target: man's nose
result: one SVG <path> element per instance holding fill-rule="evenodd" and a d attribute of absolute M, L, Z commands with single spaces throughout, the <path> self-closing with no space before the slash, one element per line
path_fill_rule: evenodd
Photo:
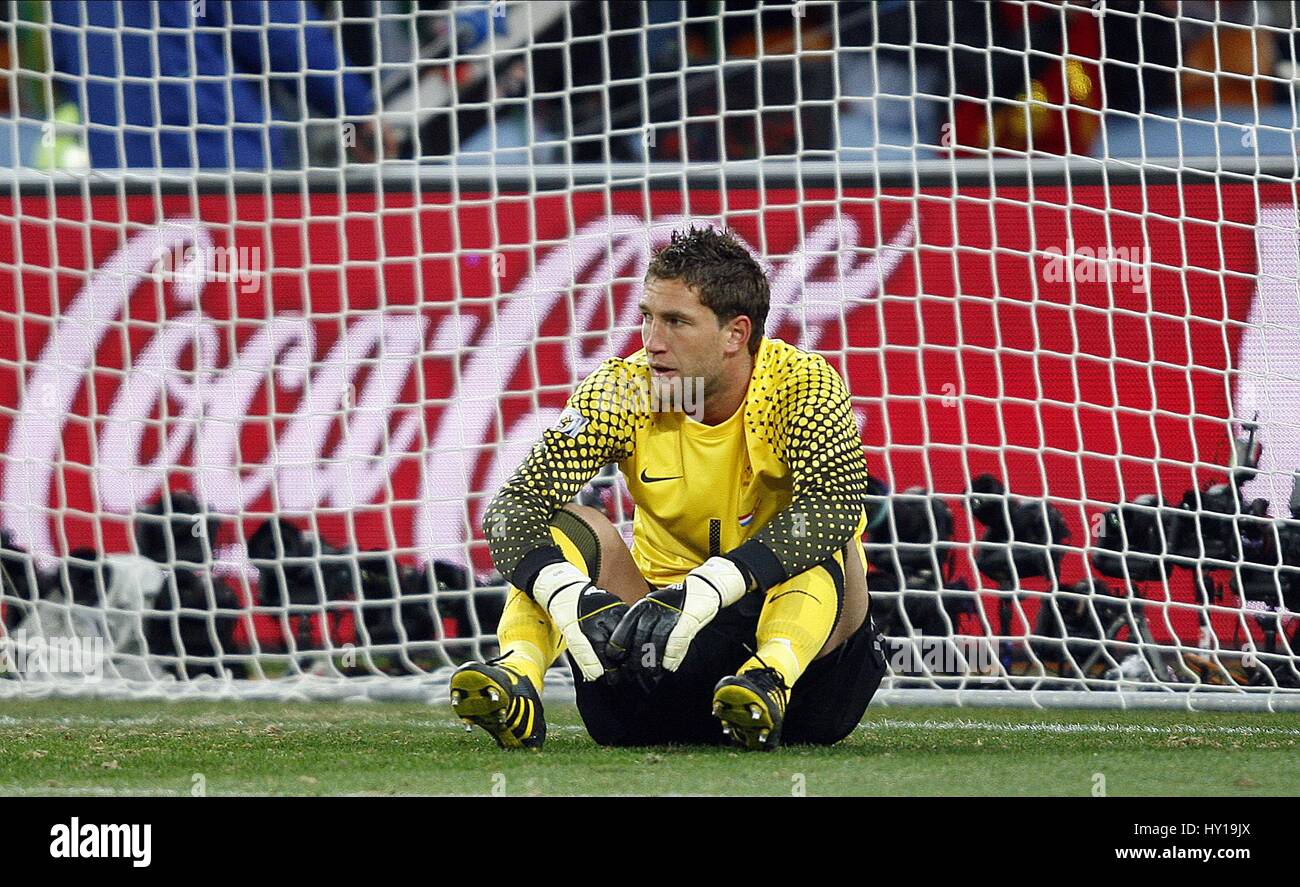
<path fill-rule="evenodd" d="M 647 328 L 643 330 L 643 341 L 646 351 L 652 353 L 661 353 L 666 350 L 663 338 L 661 326 L 652 320 L 646 323 Z"/>

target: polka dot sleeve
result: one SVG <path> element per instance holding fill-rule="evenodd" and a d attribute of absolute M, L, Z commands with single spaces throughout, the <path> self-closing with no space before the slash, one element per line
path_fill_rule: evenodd
<path fill-rule="evenodd" d="M 775 456 L 790 468 L 793 482 L 791 505 L 773 518 L 758 534 L 728 555 L 743 565 L 765 590 L 828 559 L 852 539 L 866 504 L 868 475 L 861 442 L 845 384 L 834 368 L 818 355 L 806 354 L 773 395 L 763 426 Z"/>
<path fill-rule="evenodd" d="M 563 560 L 549 533 L 548 524 L 556 512 L 574 499 L 584 486 L 607 464 L 619 462 L 631 455 L 637 428 L 649 418 L 647 399 L 637 396 L 645 385 L 644 373 L 624 359 L 609 359 L 577 387 L 557 421 L 549 428 L 489 505 L 484 517 L 484 534 L 497 569 L 517 587 L 529 591 L 537 572 L 548 564 Z"/>

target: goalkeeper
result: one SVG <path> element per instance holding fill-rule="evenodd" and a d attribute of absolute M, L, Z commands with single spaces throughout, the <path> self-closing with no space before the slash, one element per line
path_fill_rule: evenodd
<path fill-rule="evenodd" d="M 869 615 L 862 546 L 868 476 L 844 381 L 822 357 L 762 336 L 769 304 L 769 283 L 761 266 L 729 233 L 692 229 L 676 233 L 648 265 L 641 308 L 644 349 L 628 358 L 608 360 L 577 387 L 564 410 L 490 504 L 483 524 L 494 563 L 513 585 L 498 629 L 502 655 L 495 661 L 462 665 L 451 679 L 452 708 L 467 722 L 485 728 L 503 748 L 540 748 L 546 733 L 540 694 L 544 672 L 566 649 L 573 667 L 578 711 L 595 742 L 605 745 L 732 742 L 756 750 L 782 743 L 834 744 L 856 728 L 885 671 L 882 650 Z M 588 481 L 610 462 L 619 464 L 636 506 L 631 552 L 603 513 L 570 502 Z M 686 415 L 692 385 L 702 392 L 702 411 Z"/>

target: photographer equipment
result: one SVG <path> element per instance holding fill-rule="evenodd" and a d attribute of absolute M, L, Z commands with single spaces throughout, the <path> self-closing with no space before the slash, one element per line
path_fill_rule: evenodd
<path fill-rule="evenodd" d="M 367 551 L 355 558 L 360 572 L 362 623 L 369 645 L 400 645 L 401 670 L 416 673 L 422 670 L 407 658 L 422 647 L 431 652 L 434 641 L 445 645 L 450 638 L 489 631 L 497 625 L 504 607 L 504 593 L 473 590 L 470 573 L 461 566 L 446 561 L 433 561 L 418 569 L 399 563 L 390 552 Z"/>
<path fill-rule="evenodd" d="M 7 530 L 0 530 L 0 629 L 10 629 L 15 627 L 29 610 L 30 606 L 41 597 L 42 583 L 48 580 L 36 571 L 35 565 L 29 553 L 14 543 L 11 533 Z"/>
<path fill-rule="evenodd" d="M 224 656 L 235 650 L 234 625 L 239 602 L 229 588 L 210 574 L 211 542 L 220 526 L 217 518 L 206 515 L 191 493 L 167 493 L 133 517 L 138 554 L 103 555 L 90 548 L 75 549 L 50 576 L 26 581 L 27 604 L 15 630 L 39 646 L 67 642 L 93 651 L 91 661 L 81 662 L 83 678 L 95 673 L 123 679 L 157 681 L 169 672 L 182 680 L 197 674 L 224 675 Z M 242 675 L 244 666 L 232 663 L 229 670 Z M 12 571 L 6 571 L 6 582 L 12 581 Z M 19 576 L 36 576 L 24 570 Z"/>
<path fill-rule="evenodd" d="M 1256 655 L 1248 641 L 1246 665 L 1253 666 L 1252 685 L 1300 686 L 1300 674 L 1297 670 L 1297 643 L 1300 639 L 1300 625 L 1287 637 L 1284 630 L 1285 624 L 1296 621 L 1293 616 L 1300 608 L 1300 501 L 1300 474 L 1295 478 L 1289 519 L 1269 520 L 1258 505 L 1240 520 L 1242 543 L 1245 560 L 1240 566 L 1236 590 L 1246 611 L 1259 624 L 1263 642 L 1260 654 Z M 1285 647 L 1279 651 L 1278 638 L 1283 640 Z"/>
<path fill-rule="evenodd" d="M 1166 579 L 1174 565 L 1166 555 L 1176 549 L 1179 513 L 1150 493 L 1138 497 L 1131 503 L 1118 506 L 1107 511 L 1100 522 L 1098 542 L 1091 555 L 1092 564 L 1104 575 L 1134 582 Z"/>
<path fill-rule="evenodd" d="M 1152 494 L 1146 494 L 1127 504 L 1110 509 L 1102 516 L 1097 547 L 1092 550 L 1092 565 L 1103 575 L 1125 580 L 1128 592 L 1127 602 L 1117 598 L 1117 605 L 1098 607 L 1098 615 L 1105 627 L 1103 635 L 1107 641 L 1115 641 L 1126 628 L 1131 642 L 1136 644 L 1156 675 L 1167 673 L 1153 640 L 1145 614 L 1146 603 L 1136 583 L 1146 581 L 1164 581 L 1174 565 L 1166 555 L 1176 547 L 1179 524 L 1178 512 Z M 1082 666 L 1085 677 L 1105 650 L 1098 645 Z"/>
<path fill-rule="evenodd" d="M 1137 645 L 1138 630 L 1130 624 L 1125 598 L 1121 597 L 1104 581 L 1094 578 L 1087 578 L 1057 592 L 1043 603 L 1035 627 L 1035 635 L 1053 639 L 1049 642 L 1037 641 L 1034 646 L 1041 658 L 1062 665 L 1068 660 L 1080 678 L 1086 679 L 1095 663 L 1103 654 L 1102 638 L 1113 641 L 1123 627 L 1130 626 L 1130 643 Z M 1077 664 L 1083 658 L 1084 664 Z"/>
<path fill-rule="evenodd" d="M 889 514 L 889 488 L 884 482 L 869 473 L 866 486 L 866 502 L 867 526 L 866 531 L 868 535 L 873 534 L 886 522 Z M 910 490 L 924 490 L 920 487 L 914 487 Z"/>
<path fill-rule="evenodd" d="M 207 512 L 189 491 L 165 491 L 159 499 L 134 517 L 137 548 L 141 556 L 163 567 L 164 580 L 151 601 L 142 601 L 145 644 L 151 656 L 172 658 L 165 668 L 182 680 L 198 675 L 244 677 L 245 665 L 226 661 L 227 654 L 241 652 L 234 639 L 241 606 L 237 596 L 226 582 L 212 573 L 214 543 L 222 526 L 219 516 Z M 105 581 L 125 576 L 124 570 L 143 570 L 139 560 L 127 561 L 130 556 L 110 556 L 106 561 Z"/>
<path fill-rule="evenodd" d="M 362 647 L 391 646 L 396 660 L 381 670 L 391 673 L 419 673 L 424 670 L 410 659 L 412 644 L 431 646 L 436 642 L 445 642 L 448 635 L 489 630 L 498 623 L 506 597 L 500 592 L 474 592 L 468 570 L 448 562 L 434 561 L 419 569 L 400 563 L 390 552 L 379 550 L 352 553 L 280 518 L 266 521 L 248 541 L 248 555 L 259 571 L 259 604 L 285 610 L 288 636 L 299 650 L 320 648 L 312 639 L 313 617 L 340 616 L 349 609 L 357 613 L 356 636 Z M 367 669 L 380 668 L 368 661 Z"/>
<path fill-rule="evenodd" d="M 965 589 L 964 581 L 953 585 L 950 580 L 954 525 L 951 508 L 942 500 L 918 485 L 887 499 L 879 525 L 869 531 L 866 549 L 868 564 L 868 588 L 873 596 L 873 618 L 885 636 L 910 634 L 909 625 L 927 635 L 950 634 L 962 613 L 974 612 L 969 594 L 939 595 L 940 591 L 950 587 L 958 591 Z M 899 592 L 895 595 L 877 597 L 878 592 Z M 942 613 L 946 613 L 949 621 L 945 623 Z"/>
<path fill-rule="evenodd" d="M 268 607 L 287 607 L 292 611 L 307 607 L 322 607 L 326 602 L 350 599 L 354 593 L 353 575 L 348 565 L 347 550 L 333 546 L 311 533 L 304 532 L 284 518 L 277 518 L 263 523 L 247 542 L 247 554 L 259 572 L 259 604 Z"/>
<path fill-rule="evenodd" d="M 50 594 L 49 599 L 71 604 L 66 621 L 79 638 L 102 638 L 106 652 L 113 654 L 115 676 L 140 680 L 156 679 L 166 672 L 161 667 L 146 660 L 144 654 L 157 651 L 148 641 L 149 612 L 157 606 L 158 599 L 168 580 L 167 572 L 149 558 L 129 554 L 104 557 L 92 549 L 76 549 L 60 563 L 59 572 L 63 594 Z M 48 625 L 42 625 L 42 631 L 49 633 Z M 43 614 L 47 623 L 50 613 Z"/>
<path fill-rule="evenodd" d="M 943 637 L 956 633 L 961 614 L 974 612 L 974 600 L 966 581 L 951 579 L 954 521 L 950 507 L 942 500 L 918 485 L 892 497 L 881 497 L 881 503 L 873 509 L 865 548 L 868 562 L 867 585 L 871 597 L 873 620 L 888 642 L 890 662 L 900 662 L 898 655 L 912 634 Z M 961 661 L 960 656 L 948 658 L 954 664 Z"/>
<path fill-rule="evenodd" d="M 497 573 L 476 579 L 465 567 L 447 561 L 435 560 L 425 566 L 426 583 L 435 590 L 435 611 L 439 614 L 446 637 L 459 639 L 456 647 L 477 658 L 491 658 L 496 648 L 495 641 L 474 640 L 486 634 L 495 634 L 505 607 L 507 581 Z"/>
<path fill-rule="evenodd" d="M 1062 545 L 1071 536 L 1060 511 L 1045 501 L 1010 497 L 1001 481 L 989 474 L 982 474 L 974 480 L 968 493 L 971 513 L 986 529 L 976 546 L 976 565 L 980 572 L 995 582 L 999 588 L 1000 635 L 1010 637 L 1012 609 L 1020 600 L 1019 583 L 1026 578 L 1046 577 L 1049 595 L 1054 595 L 1059 586 L 1060 563 L 1064 553 Z M 1002 645 L 1003 666 L 1009 671 L 1011 660 L 1011 643 L 1005 640 Z M 1051 607 L 1052 596 L 1045 599 L 1044 608 Z"/>
<path fill-rule="evenodd" d="M 247 542 L 247 553 L 259 575 L 258 601 L 261 606 L 279 609 L 281 613 L 281 627 L 284 638 L 296 650 L 313 650 L 322 647 L 312 639 L 312 628 L 318 616 L 323 635 L 334 637 L 345 608 L 326 605 L 353 600 L 360 594 L 359 577 L 355 572 L 355 558 L 348 549 L 335 547 L 313 533 L 304 532 L 282 517 L 265 521 Z M 387 597 L 393 596 L 389 587 Z"/>
<path fill-rule="evenodd" d="M 165 492 L 158 500 L 135 515 L 135 537 L 139 553 L 158 563 L 186 567 L 210 566 L 213 558 L 212 547 L 221 527 L 221 519 L 215 514 L 204 515 L 204 510 L 196 498 L 188 491 Z"/>
<path fill-rule="evenodd" d="M 356 564 L 360 571 L 359 584 L 362 615 L 358 628 L 365 632 L 358 640 L 369 645 L 403 645 L 414 642 L 435 640 L 436 634 L 431 604 L 433 588 L 426 585 L 424 573 L 397 562 L 390 553 L 379 551 L 368 551 L 357 555 Z"/>
<path fill-rule="evenodd" d="M 1247 502 L 1241 490 L 1245 483 L 1255 477 L 1262 450 L 1255 438 L 1258 425 L 1253 422 L 1242 423 L 1248 437 L 1233 440 L 1233 465 L 1227 482 L 1216 484 L 1204 490 L 1190 489 L 1184 493 L 1177 516 L 1169 560 L 1176 566 L 1195 571 L 1203 647 L 1217 644 L 1208 615 L 1207 603 L 1219 603 L 1229 591 L 1239 598 L 1241 611 L 1259 623 L 1264 642 L 1264 652 L 1257 656 L 1252 639 L 1245 639 L 1241 664 L 1249 673 L 1248 682 L 1253 685 L 1300 686 L 1300 674 L 1296 668 L 1296 631 L 1290 639 L 1282 635 L 1290 650 L 1279 651 L 1277 642 L 1284 624 L 1279 618 L 1279 611 L 1293 611 L 1300 602 L 1296 591 L 1300 558 L 1300 475 L 1295 476 L 1290 519 L 1274 520 L 1268 517 L 1268 501 L 1259 497 Z M 1229 682 L 1236 680 L 1217 660 L 1196 659 L 1204 678 L 1209 669 L 1218 669 Z M 1238 619 L 1233 643 L 1239 642 L 1243 623 Z M 1216 580 L 1216 573 L 1229 573 L 1227 581 Z"/>

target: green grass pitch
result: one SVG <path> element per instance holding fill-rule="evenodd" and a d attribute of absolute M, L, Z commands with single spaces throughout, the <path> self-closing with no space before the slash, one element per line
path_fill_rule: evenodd
<path fill-rule="evenodd" d="M 467 734 L 445 706 L 378 703 L 158 703 L 61 700 L 0 702 L 0 795 L 233 794 L 436 794 L 493 795 L 607 794 L 826 795 L 1089 795 L 1101 784 L 1108 795 L 1299 795 L 1300 716 L 1294 714 L 873 708 L 853 736 L 830 749 L 784 748 L 775 753 L 751 754 L 720 748 L 601 749 L 587 737 L 572 705 L 551 705 L 547 748 L 541 753 L 500 753 L 482 731 Z"/>

